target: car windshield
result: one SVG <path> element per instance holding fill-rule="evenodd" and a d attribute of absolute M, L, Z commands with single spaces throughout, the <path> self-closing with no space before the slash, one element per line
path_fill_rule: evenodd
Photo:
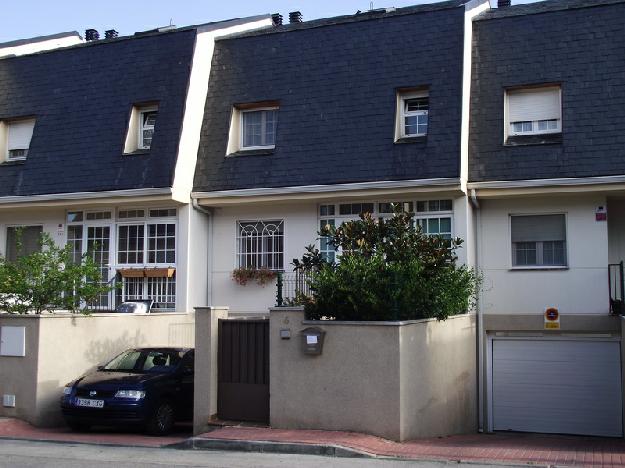
<path fill-rule="evenodd" d="M 117 356 L 101 369 L 105 371 L 143 373 L 147 372 L 154 373 L 164 373 L 171 372 L 176 369 L 182 358 L 184 353 L 176 350 L 128 350 Z"/>

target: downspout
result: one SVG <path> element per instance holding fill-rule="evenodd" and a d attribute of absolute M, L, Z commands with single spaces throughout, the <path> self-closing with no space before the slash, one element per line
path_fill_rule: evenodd
<path fill-rule="evenodd" d="M 198 203 L 198 199 L 191 196 L 191 203 L 193 208 L 207 217 L 208 225 L 208 238 L 206 266 L 207 289 L 206 292 L 206 305 L 209 306 L 212 304 L 212 259 L 213 237 L 213 215 L 212 210 L 203 207 Z"/>
<path fill-rule="evenodd" d="M 478 380 L 477 384 L 478 392 L 478 432 L 484 432 L 484 373 L 484 355 L 483 342 L 484 332 L 483 317 L 480 297 L 482 291 L 478 291 L 476 298 L 476 309 L 477 325 L 476 342 L 478 365 Z M 475 262 L 475 269 L 479 274 L 481 252 L 479 248 L 481 241 L 481 211 L 476 189 L 471 189 L 470 196 L 470 200 L 475 212 L 474 234 Z"/>

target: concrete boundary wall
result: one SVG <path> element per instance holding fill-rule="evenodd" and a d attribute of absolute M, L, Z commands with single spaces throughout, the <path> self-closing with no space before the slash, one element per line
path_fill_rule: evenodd
<path fill-rule="evenodd" d="M 127 348 L 142 346 L 171 346 L 194 347 L 194 314 L 178 313 L 157 313 L 144 315 L 96 314 L 89 316 L 65 314 L 23 315 L 0 314 L 0 326 L 24 327 L 26 335 L 26 352 L 24 357 L 0 356 L 0 396 L 7 394 L 16 396 L 16 408 L 0 407 L 0 417 L 16 417 L 38 426 L 52 426 L 63 424 L 58 402 L 64 385 L 110 359 Z"/>
<path fill-rule="evenodd" d="M 353 322 L 305 321 L 303 310 L 296 308 L 274 308 L 270 314 L 270 425 L 276 428 L 342 430 L 362 432 L 401 441 L 419 437 L 428 437 L 473 432 L 477 429 L 477 375 L 475 315 L 456 316 L 440 322 L 433 319 L 407 322 Z M 318 356 L 305 355 L 301 350 L 300 331 L 309 326 L 319 327 L 326 332 L 323 353 Z M 291 330 L 291 339 L 281 339 L 280 330 Z"/>

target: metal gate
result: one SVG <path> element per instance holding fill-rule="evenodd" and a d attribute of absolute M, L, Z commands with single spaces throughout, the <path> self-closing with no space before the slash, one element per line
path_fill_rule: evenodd
<path fill-rule="evenodd" d="M 218 335 L 219 342 L 218 361 L 218 417 L 223 420 L 264 422 L 268 423 L 269 419 L 269 321 L 265 319 L 257 319 L 249 320 L 242 319 L 238 320 L 219 320 Z"/>

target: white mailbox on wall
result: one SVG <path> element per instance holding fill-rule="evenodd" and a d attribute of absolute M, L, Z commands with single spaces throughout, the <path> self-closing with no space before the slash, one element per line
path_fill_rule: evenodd
<path fill-rule="evenodd" d="M 12 356 L 25 357 L 25 327 L 3 326 L 0 329 L 0 356 Z"/>

